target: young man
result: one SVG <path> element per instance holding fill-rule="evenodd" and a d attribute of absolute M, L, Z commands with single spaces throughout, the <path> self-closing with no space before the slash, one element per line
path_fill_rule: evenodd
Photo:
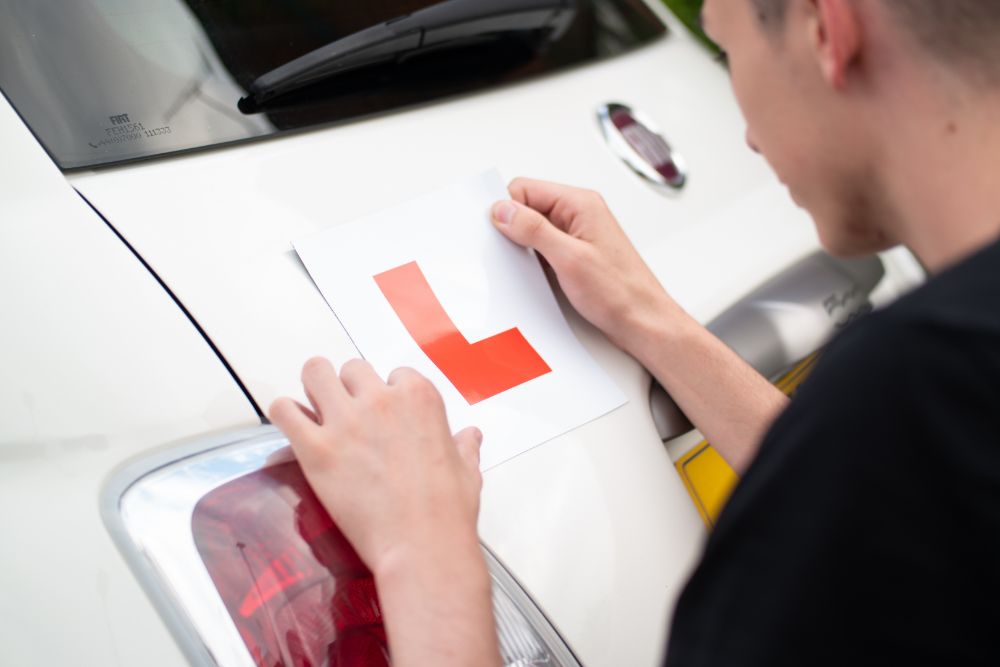
<path fill-rule="evenodd" d="M 924 288 L 854 326 L 833 343 L 813 376 L 789 407 L 781 395 L 678 307 L 653 277 L 596 194 L 543 182 L 515 180 L 510 201 L 497 203 L 493 213 L 499 231 L 545 256 L 574 307 L 646 366 L 730 462 L 744 474 L 677 606 L 667 658 L 668 665 L 747 665 L 891 663 L 1000 664 L 996 601 L 1000 594 L 1000 151 L 1000 5 L 996 0 L 706 0 L 706 29 L 729 53 L 734 90 L 748 122 L 748 143 L 765 156 L 798 203 L 810 211 L 826 249 L 838 255 L 866 255 L 901 243 L 912 249 L 934 276 Z M 490 608 L 489 581 L 476 538 L 479 487 L 477 431 L 450 434 L 437 391 L 414 371 L 398 370 L 384 384 L 363 361 L 349 362 L 337 373 L 327 361 L 311 360 L 302 373 L 313 411 L 284 398 L 271 407 L 272 420 L 287 433 L 314 489 L 376 576 L 395 665 L 499 663 Z"/>

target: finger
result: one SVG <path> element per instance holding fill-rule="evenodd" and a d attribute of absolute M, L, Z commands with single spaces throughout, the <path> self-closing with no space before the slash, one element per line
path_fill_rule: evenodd
<path fill-rule="evenodd" d="M 387 385 L 392 386 L 397 386 L 407 384 L 424 378 L 424 376 L 413 368 L 405 367 L 400 367 L 391 372 L 387 379 Z"/>
<path fill-rule="evenodd" d="M 283 397 L 275 400 L 270 407 L 268 413 L 270 421 L 281 430 L 292 443 L 301 443 L 311 439 L 319 433 L 320 427 L 310 415 L 305 407 L 290 398 Z"/>
<path fill-rule="evenodd" d="M 322 417 L 321 411 L 316 400 L 306 385 L 303 385 L 305 395 L 311 407 L 309 408 L 302 406 L 302 410 L 308 410 L 308 414 L 310 414 L 318 424 L 322 425 L 324 423 Z"/>
<path fill-rule="evenodd" d="M 296 403 L 302 412 L 313 421 L 322 427 L 323 422 L 321 417 L 315 409 L 316 403 L 314 399 L 306 392 L 308 400 L 313 407 L 311 408 L 301 404 L 296 401 Z"/>
<path fill-rule="evenodd" d="M 385 386 L 381 379 L 376 373 L 370 363 L 362 359 L 352 359 L 341 366 L 340 378 L 348 393 L 355 398 L 365 393 Z"/>
<path fill-rule="evenodd" d="M 480 454 L 483 435 L 479 429 L 474 427 L 469 427 L 461 431 L 454 435 L 454 440 L 460 457 L 465 465 L 478 472 L 480 465 Z"/>
<path fill-rule="evenodd" d="M 443 397 L 439 391 L 429 379 L 414 369 L 404 367 L 394 370 L 387 381 L 395 392 L 406 397 L 406 403 L 419 410 L 426 420 L 438 420 L 447 432 L 447 419 Z"/>
<path fill-rule="evenodd" d="M 507 200 L 495 203 L 492 212 L 493 224 L 510 240 L 522 246 L 535 249 L 551 262 L 556 261 L 573 245 L 580 242 L 554 226 L 545 216 L 531 208 L 517 202 Z"/>
<path fill-rule="evenodd" d="M 604 202 L 596 192 L 576 187 L 545 181 L 523 178 L 517 178 L 507 186 L 514 200 L 547 216 L 557 228 L 565 230 L 577 214 Z"/>
<path fill-rule="evenodd" d="M 317 415 L 319 424 L 327 421 L 342 408 L 348 397 L 345 389 L 333 366 L 327 359 L 320 357 L 315 357 L 310 359 L 304 364 L 301 377 L 305 392 Z"/>

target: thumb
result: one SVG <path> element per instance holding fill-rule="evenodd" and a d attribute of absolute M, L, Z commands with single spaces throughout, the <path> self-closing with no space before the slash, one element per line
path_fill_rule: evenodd
<path fill-rule="evenodd" d="M 483 434 L 478 428 L 470 427 L 462 430 L 454 435 L 454 440 L 460 457 L 465 465 L 478 472 L 480 464 L 480 449 L 483 439 Z"/>
<path fill-rule="evenodd" d="M 534 249 L 550 260 L 562 253 L 563 249 L 574 239 L 554 226 L 547 218 L 537 211 L 515 201 L 503 200 L 494 204 L 491 213 L 492 222 L 508 239 L 522 246 Z"/>

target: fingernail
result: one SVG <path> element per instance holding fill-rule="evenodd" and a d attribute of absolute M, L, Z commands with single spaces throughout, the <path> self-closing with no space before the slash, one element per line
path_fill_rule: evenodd
<path fill-rule="evenodd" d="M 492 211 L 494 219 L 501 223 L 506 224 L 510 223 L 516 213 L 516 207 L 511 201 L 502 201 L 495 204 Z"/>
<path fill-rule="evenodd" d="M 479 444 L 481 445 L 483 441 L 484 437 L 482 432 L 477 428 L 473 427 L 472 434 Z"/>

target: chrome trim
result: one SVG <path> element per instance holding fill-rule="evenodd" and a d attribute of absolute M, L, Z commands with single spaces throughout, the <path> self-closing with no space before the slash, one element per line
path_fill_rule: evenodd
<path fill-rule="evenodd" d="M 102 490 L 101 509 L 105 524 L 116 543 L 192 665 L 199 667 L 237 666 L 256 667 L 238 632 L 196 548 L 190 523 L 196 503 L 205 495 L 229 481 L 277 462 L 272 456 L 287 448 L 287 441 L 275 427 L 264 426 L 197 441 L 154 454 L 128 465 L 114 474 Z M 238 457 L 223 467 L 219 466 L 220 455 L 231 450 L 238 451 Z"/>
<path fill-rule="evenodd" d="M 503 597 L 517 608 L 515 609 L 531 627 L 531 629 L 551 652 L 550 657 L 557 659 L 552 667 L 583 667 L 564 639 L 560 636 L 552 623 L 523 587 L 497 557 L 484 544 L 482 546 L 493 583 L 494 592 L 493 597 L 494 614 L 498 627 L 498 635 L 500 629 L 499 624 L 503 622 Z M 498 589 L 502 592 L 503 596 L 496 595 Z"/>
<path fill-rule="evenodd" d="M 885 275 L 884 265 L 878 257 L 855 260 L 837 259 L 818 251 L 796 263 L 750 293 L 706 326 L 711 331 L 765 377 L 775 379 L 795 364 L 822 347 L 840 330 L 862 315 L 872 311 L 870 296 Z M 694 426 L 660 385 L 654 381 L 650 396 L 650 406 L 659 434 L 665 442 L 692 430 Z"/>
<path fill-rule="evenodd" d="M 597 111 L 599 125 L 606 142 L 611 149 L 632 171 L 664 193 L 672 194 L 683 188 L 688 178 L 687 166 L 682 157 L 674 150 L 661 131 L 651 119 L 641 112 L 619 103 L 610 103 L 600 107 Z M 626 114 L 635 122 L 631 127 L 637 128 L 636 136 L 629 137 L 614 121 L 616 114 Z M 653 155 L 662 156 L 660 164 L 670 163 L 674 169 L 674 174 L 661 172 L 653 161 Z M 647 155 L 643 155 L 634 145 L 641 144 L 646 148 Z"/>

